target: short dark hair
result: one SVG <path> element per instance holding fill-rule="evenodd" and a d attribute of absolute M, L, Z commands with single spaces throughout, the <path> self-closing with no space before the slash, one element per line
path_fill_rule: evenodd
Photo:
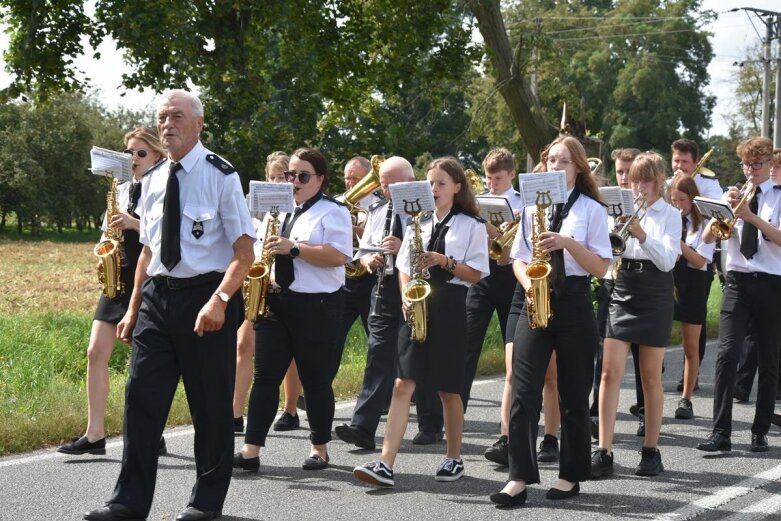
<path fill-rule="evenodd" d="M 503 171 L 515 172 L 515 165 L 513 155 L 511 151 L 503 147 L 491 149 L 485 157 L 482 163 L 485 173 L 491 173 Z"/>
<path fill-rule="evenodd" d="M 692 140 L 684 138 L 682 138 L 673 142 L 671 146 L 671 151 L 673 152 L 677 151 L 681 153 L 690 153 L 694 162 L 699 162 L 699 148 L 696 142 Z"/>
<path fill-rule="evenodd" d="M 638 148 L 620 148 L 612 151 L 611 156 L 612 161 L 620 160 L 630 162 L 634 160 L 641 152 Z"/>
<path fill-rule="evenodd" d="M 302 160 L 309 162 L 314 168 L 316 174 L 323 176 L 323 187 L 328 186 L 328 164 L 324 155 L 317 149 L 309 147 L 301 147 L 294 151 L 292 155 L 297 157 Z"/>

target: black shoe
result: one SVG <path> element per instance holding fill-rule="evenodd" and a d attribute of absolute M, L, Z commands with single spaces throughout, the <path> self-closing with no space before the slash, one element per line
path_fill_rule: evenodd
<path fill-rule="evenodd" d="M 711 452 L 721 451 L 726 452 L 731 451 L 731 442 L 730 437 L 717 432 L 712 432 L 705 441 L 697 445 L 697 449 L 702 451 Z"/>
<path fill-rule="evenodd" d="M 769 450 L 768 440 L 766 435 L 762 434 L 752 434 L 750 451 L 755 452 L 765 452 Z"/>
<path fill-rule="evenodd" d="M 484 452 L 484 457 L 489 460 L 502 466 L 508 466 L 509 462 L 509 458 L 508 435 L 502 435 L 493 445 Z"/>
<path fill-rule="evenodd" d="M 490 495 L 490 501 L 498 505 L 509 507 L 519 506 L 524 504 L 527 498 L 527 489 L 524 490 L 515 495 L 512 495 L 502 492 L 495 493 Z"/>
<path fill-rule="evenodd" d="M 160 443 L 159 441 L 158 454 L 160 456 L 165 455 L 168 453 L 165 438 L 161 436 Z"/>
<path fill-rule="evenodd" d="M 613 455 L 608 453 L 606 449 L 600 448 L 592 452 L 591 461 L 591 478 L 597 478 L 612 475 L 614 471 L 613 459 Z"/>
<path fill-rule="evenodd" d="M 774 413 L 771 418 L 771 423 L 777 426 L 781 427 L 781 414 Z"/>
<path fill-rule="evenodd" d="M 176 521 L 206 521 L 216 519 L 221 517 L 221 512 L 217 512 L 198 508 L 193 506 L 189 506 L 176 517 Z"/>
<path fill-rule="evenodd" d="M 431 445 L 437 443 L 443 439 L 443 432 L 432 433 L 420 431 L 415 436 L 412 441 L 413 444 L 418 445 Z"/>
<path fill-rule="evenodd" d="M 319 470 L 324 469 L 327 467 L 330 460 L 328 456 L 324 459 L 317 454 L 313 454 L 304 460 L 302 467 L 303 470 Z"/>
<path fill-rule="evenodd" d="M 642 447 L 641 454 L 641 460 L 635 471 L 635 474 L 641 476 L 655 476 L 664 470 L 661 458 L 661 455 L 658 448 L 654 448 Z"/>
<path fill-rule="evenodd" d="M 641 406 L 637 403 L 636 403 L 631 406 L 630 405 L 629 411 L 631 415 L 638 417 L 640 413 L 639 411 L 640 411 Z"/>
<path fill-rule="evenodd" d="M 335 433 L 341 440 L 354 445 L 362 449 L 373 450 L 376 448 L 374 437 L 359 427 L 345 424 L 335 427 Z"/>
<path fill-rule="evenodd" d="M 233 468 L 242 469 L 252 472 L 258 472 L 259 468 L 259 458 L 258 456 L 250 458 L 244 458 L 241 452 L 237 452 L 239 453 L 234 454 L 233 461 Z"/>
<path fill-rule="evenodd" d="M 599 426 L 598 417 L 591 417 L 590 420 L 590 427 L 591 435 L 594 440 L 598 440 L 599 438 Z"/>
<path fill-rule="evenodd" d="M 567 499 L 575 496 L 579 494 L 580 490 L 579 483 L 576 483 L 574 487 L 570 490 L 566 491 L 554 488 L 549 489 L 546 494 L 546 498 L 550 500 L 558 500 Z"/>
<path fill-rule="evenodd" d="M 735 387 L 733 396 L 735 400 L 741 403 L 745 403 L 749 401 L 750 393 L 746 390 L 736 385 Z"/>
<path fill-rule="evenodd" d="M 304 395 L 299 395 L 297 399 L 297 408 L 303 411 L 307 410 L 306 404 L 306 400 Z"/>
<path fill-rule="evenodd" d="M 136 514 L 122 504 L 116 503 L 109 503 L 102 508 L 90 511 L 84 515 L 83 519 L 90 521 L 144 521 L 144 517 Z"/>
<path fill-rule="evenodd" d="M 546 434 L 540 444 L 537 459 L 538 462 L 554 462 L 559 460 L 559 454 L 558 439 L 552 435 Z"/>
<path fill-rule="evenodd" d="M 681 399 L 678 404 L 678 407 L 675 412 L 675 419 L 692 419 L 694 415 L 693 414 L 693 409 L 691 401 L 687 399 Z"/>
<path fill-rule="evenodd" d="M 639 416 L 638 429 L 637 427 L 636 435 L 639 437 L 644 437 L 645 435 L 645 428 L 644 415 L 642 412 Z"/>
<path fill-rule="evenodd" d="M 287 412 L 288 411 L 283 411 L 279 418 L 273 425 L 273 431 L 288 431 L 298 429 L 300 425 L 300 421 L 298 415 L 293 415 Z"/>
<path fill-rule="evenodd" d="M 243 416 L 239 416 L 241 417 L 235 417 L 233 420 L 234 433 L 240 434 L 244 432 L 244 420 Z"/>
<path fill-rule="evenodd" d="M 105 446 L 107 440 L 103 438 L 94 442 L 89 442 L 86 436 L 81 437 L 73 437 L 69 442 L 58 447 L 57 451 L 61 453 L 75 455 L 87 454 L 102 455 L 106 454 Z"/>

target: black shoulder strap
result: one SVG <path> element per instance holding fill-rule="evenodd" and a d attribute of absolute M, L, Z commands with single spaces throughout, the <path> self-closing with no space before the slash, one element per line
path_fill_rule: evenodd
<path fill-rule="evenodd" d="M 235 168 L 229 163 L 219 156 L 213 153 L 206 154 L 206 160 L 215 167 L 222 172 L 227 175 L 236 172 Z"/>
<path fill-rule="evenodd" d="M 338 205 L 347 207 L 345 206 L 347 205 L 343 202 L 338 200 L 331 196 L 326 194 L 322 194 L 322 198 L 332 202 Z"/>

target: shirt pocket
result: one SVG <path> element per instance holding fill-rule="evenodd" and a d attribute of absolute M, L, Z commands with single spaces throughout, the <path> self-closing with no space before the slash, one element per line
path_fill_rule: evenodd
<path fill-rule="evenodd" d="M 217 214 L 217 209 L 213 207 L 194 205 L 186 205 L 183 210 L 182 227 L 181 234 L 187 241 L 204 242 L 213 243 L 216 228 Z"/>

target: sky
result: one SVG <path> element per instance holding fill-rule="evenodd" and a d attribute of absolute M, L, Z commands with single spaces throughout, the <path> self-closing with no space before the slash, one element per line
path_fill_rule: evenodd
<path fill-rule="evenodd" d="M 712 118 L 711 135 L 727 134 L 726 114 L 734 110 L 731 94 L 736 86 L 734 76 L 736 69 L 734 63 L 744 58 L 747 49 L 759 44 L 765 33 L 765 27 L 758 18 L 743 11 L 728 12 L 735 7 L 751 7 L 773 11 L 781 11 L 781 2 L 777 0 L 703 0 L 703 8 L 717 12 L 719 18 L 702 28 L 712 33 L 711 40 L 714 50 L 714 58 L 709 66 L 710 84 L 706 89 L 707 93 L 716 96 L 717 102 Z M 83 56 L 76 60 L 77 68 L 91 79 L 91 85 L 104 105 L 109 108 L 124 107 L 131 109 L 152 111 L 154 94 L 151 90 L 144 91 L 128 90 L 121 86 L 121 74 L 130 70 L 128 66 L 123 66 L 122 56 L 113 41 L 104 41 L 100 48 L 101 60 L 93 60 L 91 49 Z M 0 89 L 11 81 L 4 70 L 5 64 L 0 61 Z M 0 53 L 8 47 L 8 36 L 0 31 Z"/>

